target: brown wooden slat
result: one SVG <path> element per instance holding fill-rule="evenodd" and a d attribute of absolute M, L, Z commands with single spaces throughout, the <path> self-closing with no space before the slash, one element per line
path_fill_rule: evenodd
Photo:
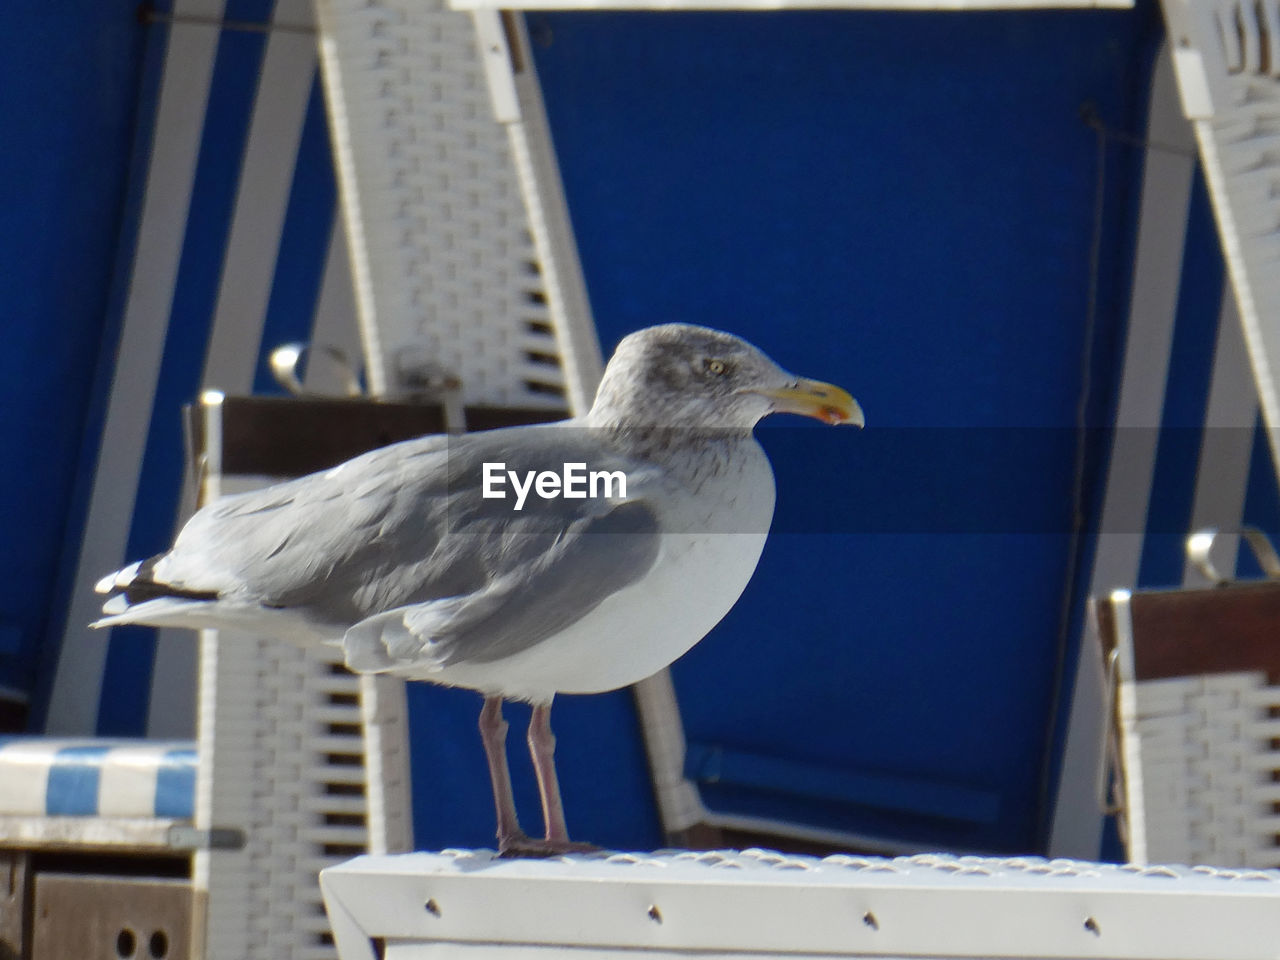
<path fill-rule="evenodd" d="M 511 426 L 558 421 L 567 418 L 568 414 L 566 410 L 534 408 L 519 408 L 488 406 L 474 406 L 464 409 L 466 423 L 468 431 L 478 431 Z"/>
<path fill-rule="evenodd" d="M 327 469 L 374 448 L 428 434 L 444 433 L 445 417 L 442 405 L 340 398 L 250 397 L 226 397 L 222 402 L 222 464 L 225 475 L 299 476 Z M 556 410 L 477 406 L 464 410 L 469 431 L 563 419 L 566 412 Z M 186 414 L 192 450 L 204 450 L 203 419 L 197 407 L 189 407 Z"/>
<path fill-rule="evenodd" d="M 1280 582 L 1258 582 L 1205 589 L 1135 592 L 1130 601 L 1133 629 L 1136 680 L 1148 680 L 1211 673 L 1263 670 L 1267 673 L 1269 683 L 1280 683 Z M 1109 599 L 1097 603 L 1099 634 L 1108 650 L 1115 645 L 1115 610 Z"/>
<path fill-rule="evenodd" d="M 223 403 L 222 427 L 223 433 L 222 464 L 224 474 L 261 474 L 271 476 L 297 476 L 332 467 L 373 448 L 427 434 L 443 432 L 445 423 L 442 406 L 375 402 L 341 399 L 254 397 L 227 397 Z"/>

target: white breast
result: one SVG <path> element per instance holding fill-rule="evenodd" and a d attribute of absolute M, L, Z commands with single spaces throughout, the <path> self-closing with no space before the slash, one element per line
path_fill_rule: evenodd
<path fill-rule="evenodd" d="M 664 534 L 659 557 L 646 577 L 609 597 L 591 613 L 557 635 L 504 660 L 480 664 L 459 663 L 421 677 L 433 681 L 536 702 L 549 701 L 554 693 L 596 693 L 631 685 L 666 667 L 704 637 L 732 608 L 750 580 L 763 549 L 774 506 L 773 472 L 762 449 L 751 441 L 735 469 L 702 485 L 696 495 L 661 504 L 663 530 L 690 530 Z"/>

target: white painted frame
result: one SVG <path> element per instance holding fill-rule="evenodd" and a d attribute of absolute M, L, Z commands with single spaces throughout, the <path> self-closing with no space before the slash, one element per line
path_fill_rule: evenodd
<path fill-rule="evenodd" d="M 1133 6 L 1132 0 L 449 0 L 452 7 L 458 10 L 511 9 L 550 10 L 576 10 L 756 11 L 838 9 L 956 11 L 1053 8 L 1057 9 L 1128 8 Z"/>
<path fill-rule="evenodd" d="M 1280 873 L 1158 867 L 1138 868 L 1060 860 L 927 856 L 894 859 L 791 857 L 759 851 L 577 857 L 546 861 L 496 860 L 486 852 L 447 851 L 394 857 L 363 857 L 322 872 L 321 883 L 342 960 L 374 960 L 381 948 L 389 960 L 442 957 L 518 958 L 571 954 L 577 957 L 791 957 L 846 956 L 960 958 L 1105 957 L 1156 960 L 1257 960 L 1272 956 L 1280 935 Z"/>

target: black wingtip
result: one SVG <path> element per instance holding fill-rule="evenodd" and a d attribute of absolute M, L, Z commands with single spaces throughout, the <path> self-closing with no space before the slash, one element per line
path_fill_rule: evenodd
<path fill-rule="evenodd" d="M 172 597 L 195 600 L 215 600 L 219 597 L 216 591 L 204 591 L 188 589 L 159 581 L 154 578 L 154 571 L 157 563 L 165 554 L 160 554 L 152 557 L 142 563 L 133 579 L 123 590 L 123 595 L 130 606 L 150 600 L 165 597 Z"/>
<path fill-rule="evenodd" d="M 151 580 L 135 578 L 122 593 L 131 606 L 150 600 L 165 597 L 210 601 L 218 599 L 218 593 L 214 591 L 191 590 Z"/>

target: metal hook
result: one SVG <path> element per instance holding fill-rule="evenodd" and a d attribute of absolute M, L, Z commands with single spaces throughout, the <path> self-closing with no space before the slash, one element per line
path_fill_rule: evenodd
<path fill-rule="evenodd" d="M 335 347 L 323 344 L 314 346 L 301 343 L 288 343 L 275 348 L 268 357 L 274 379 L 287 391 L 297 397 L 309 394 L 297 374 L 297 366 L 303 355 L 309 351 L 318 352 L 332 361 L 341 377 L 344 394 L 350 397 L 361 397 L 364 392 L 360 384 L 358 374 L 345 352 Z"/>
<path fill-rule="evenodd" d="M 1215 528 L 1206 528 L 1189 535 L 1184 546 L 1188 560 L 1210 583 L 1221 585 L 1230 581 L 1216 568 L 1211 559 L 1211 551 L 1221 531 Z M 1280 580 L 1280 557 L 1266 534 L 1254 525 L 1242 525 L 1240 535 L 1244 537 L 1259 565 L 1268 579 Z"/>

